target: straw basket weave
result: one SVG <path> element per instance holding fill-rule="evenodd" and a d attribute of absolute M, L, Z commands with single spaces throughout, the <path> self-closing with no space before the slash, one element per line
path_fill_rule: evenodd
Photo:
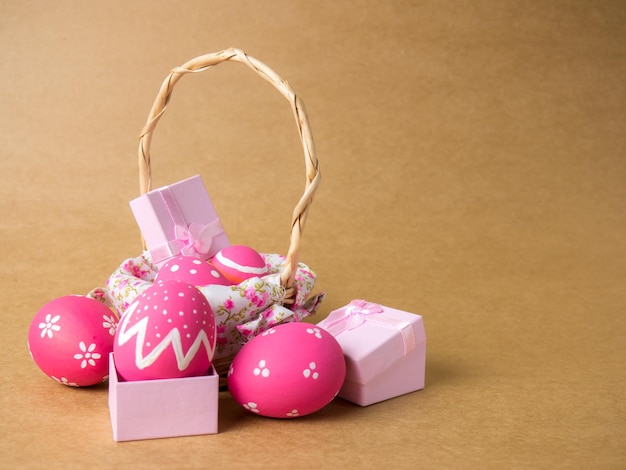
<path fill-rule="evenodd" d="M 144 127 L 141 131 L 139 145 L 139 179 L 140 195 L 145 194 L 152 190 L 151 162 L 151 144 L 154 131 L 168 104 L 175 86 L 181 78 L 188 74 L 205 71 L 217 65 L 228 62 L 237 62 L 245 65 L 267 81 L 287 99 L 294 115 L 303 150 L 305 165 L 305 184 L 303 193 L 294 208 L 291 221 L 290 242 L 285 256 L 277 255 L 264 255 L 270 274 L 260 279 L 247 280 L 236 286 L 216 286 L 198 287 L 208 299 L 217 317 L 225 302 L 232 304 L 232 299 L 240 300 L 250 288 L 249 282 L 255 282 L 256 292 L 268 292 L 263 301 L 256 301 L 254 308 L 241 307 L 243 311 L 236 315 L 230 315 L 221 327 L 228 329 L 230 344 L 220 352 L 219 345 L 213 362 L 220 374 L 224 373 L 232 359 L 245 340 L 276 324 L 288 321 L 296 321 L 313 313 L 324 297 L 323 293 L 307 298 L 315 281 L 315 273 L 299 261 L 300 245 L 309 210 L 320 182 L 320 172 L 307 115 L 302 101 L 287 82 L 266 65 L 240 50 L 233 48 L 197 57 L 172 70 L 164 80 L 153 104 Z M 89 295 L 115 308 L 120 317 L 141 292 L 151 286 L 158 271 L 148 252 L 144 251 L 140 257 L 127 260 L 110 277 L 105 288 L 94 289 Z M 216 318 L 219 329 L 220 319 Z"/>

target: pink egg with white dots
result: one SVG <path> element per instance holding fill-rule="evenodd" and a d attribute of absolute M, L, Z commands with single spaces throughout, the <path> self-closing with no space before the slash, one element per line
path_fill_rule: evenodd
<path fill-rule="evenodd" d="M 268 417 L 281 418 L 291 418 L 308 415 L 319 410 L 332 401 L 339 391 L 345 379 L 346 367 L 342 349 L 333 336 L 317 326 L 302 322 L 297 322 L 278 325 L 255 337 L 243 346 L 233 360 L 228 375 L 228 388 L 234 399 L 242 406 L 250 412 Z"/>
<path fill-rule="evenodd" d="M 229 280 L 234 284 L 238 284 L 247 279 L 254 277 L 261 277 L 269 273 L 264 258 L 256 251 L 252 248 L 242 245 L 233 245 L 220 250 L 209 262 L 216 268 Z"/>
<path fill-rule="evenodd" d="M 42 372 L 60 383 L 71 386 L 87 386 L 99 383 L 108 378 L 108 355 L 113 349 L 113 342 L 118 322 L 117 316 L 107 307 L 95 299 L 76 295 L 68 295 L 50 301 L 40 309 L 31 322 L 28 335 L 28 347 L 33 359 Z"/>
<path fill-rule="evenodd" d="M 128 308 L 121 319 L 116 333 L 113 347 L 115 364 L 118 373 L 123 380 L 130 381 L 187 377 L 204 375 L 209 371 L 216 341 L 216 326 L 214 314 L 204 295 L 195 287 L 183 281 L 171 280 L 157 282 L 143 292 Z"/>
<path fill-rule="evenodd" d="M 220 285 L 232 285 L 232 282 L 225 278 L 221 272 L 207 262 L 198 258 L 190 256 L 177 256 L 167 261 L 159 270 L 156 276 L 155 281 L 179 280 L 195 286 Z"/>

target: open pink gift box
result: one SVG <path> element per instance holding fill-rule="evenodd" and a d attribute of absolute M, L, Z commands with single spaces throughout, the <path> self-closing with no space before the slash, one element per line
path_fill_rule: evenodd
<path fill-rule="evenodd" d="M 144 238 L 153 262 L 160 267 L 171 258 L 178 255 L 194 256 L 206 261 L 222 249 L 230 245 L 229 241 L 201 177 L 197 175 L 171 185 L 155 189 L 131 201 L 130 206 Z"/>
<path fill-rule="evenodd" d="M 110 375 L 109 380 L 109 407 L 114 441 L 124 441 L 207 434 L 214 434 L 218 432 L 218 407 L 219 377 L 213 368 L 207 376 L 171 379 L 125 382 L 119 376 L 115 368 L 114 353 L 109 356 Z"/>
<path fill-rule="evenodd" d="M 424 388 L 425 372 L 426 338 L 422 317 L 419 315 L 359 300 L 355 300 L 346 306 L 332 312 L 317 325 L 333 334 L 343 349 L 347 368 L 345 381 L 339 393 L 340 397 L 363 406 L 372 404 Z"/>

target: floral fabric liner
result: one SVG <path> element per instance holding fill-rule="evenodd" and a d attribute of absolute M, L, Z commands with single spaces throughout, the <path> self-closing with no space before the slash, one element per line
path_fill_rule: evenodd
<path fill-rule="evenodd" d="M 247 340 L 278 324 L 293 321 L 299 321 L 315 312 L 326 294 L 320 293 L 308 298 L 314 286 L 316 275 L 306 264 L 299 263 L 296 272 L 295 281 L 297 292 L 295 304 L 288 308 L 282 305 L 286 290 L 280 285 L 280 274 L 285 258 L 277 254 L 263 254 L 268 270 L 268 275 L 248 279 L 237 285 L 227 286 L 215 285 L 197 286 L 207 299 L 215 315 L 217 327 L 217 342 L 213 361 L 218 370 L 229 362 Z M 114 309 L 120 318 L 137 297 L 153 284 L 158 268 L 151 260 L 150 253 L 146 251 L 141 256 L 125 260 L 112 274 L 106 282 L 106 287 L 93 289 L 87 296 L 95 299 Z"/>

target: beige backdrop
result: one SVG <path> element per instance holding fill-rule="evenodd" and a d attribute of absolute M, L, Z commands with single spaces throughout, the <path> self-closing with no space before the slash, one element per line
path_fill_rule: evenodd
<path fill-rule="evenodd" d="M 0 9 L 0 224 L 1 372 L 0 460 L 14 467 L 86 467 L 321 468 L 623 468 L 626 464 L 625 352 L 626 306 L 626 5 L 620 1 L 230 1 L 145 1 L 123 2 L 2 2 Z M 422 314 L 428 337 L 426 389 L 364 409 L 338 399 L 314 416 L 288 421 L 260 418 L 240 409 L 226 393 L 220 398 L 219 435 L 114 444 L 108 414 L 106 385 L 76 390 L 55 384 L 36 368 L 25 347 L 28 325 L 39 308 L 52 298 L 98 287 L 124 259 L 140 254 L 139 233 L 127 203 L 138 194 L 136 151 L 138 136 L 160 84 L 170 69 L 195 56 L 236 46 L 267 63 L 291 83 L 307 105 L 323 175 L 303 240 L 302 259 L 319 273 L 318 290 L 328 293 L 315 322 L 356 297 Z M 286 252 L 291 211 L 304 184 L 304 164 L 288 102 L 242 65 L 227 64 L 181 82 L 155 136 L 152 155 L 156 186 L 201 173 L 232 241 L 270 252 Z"/>

